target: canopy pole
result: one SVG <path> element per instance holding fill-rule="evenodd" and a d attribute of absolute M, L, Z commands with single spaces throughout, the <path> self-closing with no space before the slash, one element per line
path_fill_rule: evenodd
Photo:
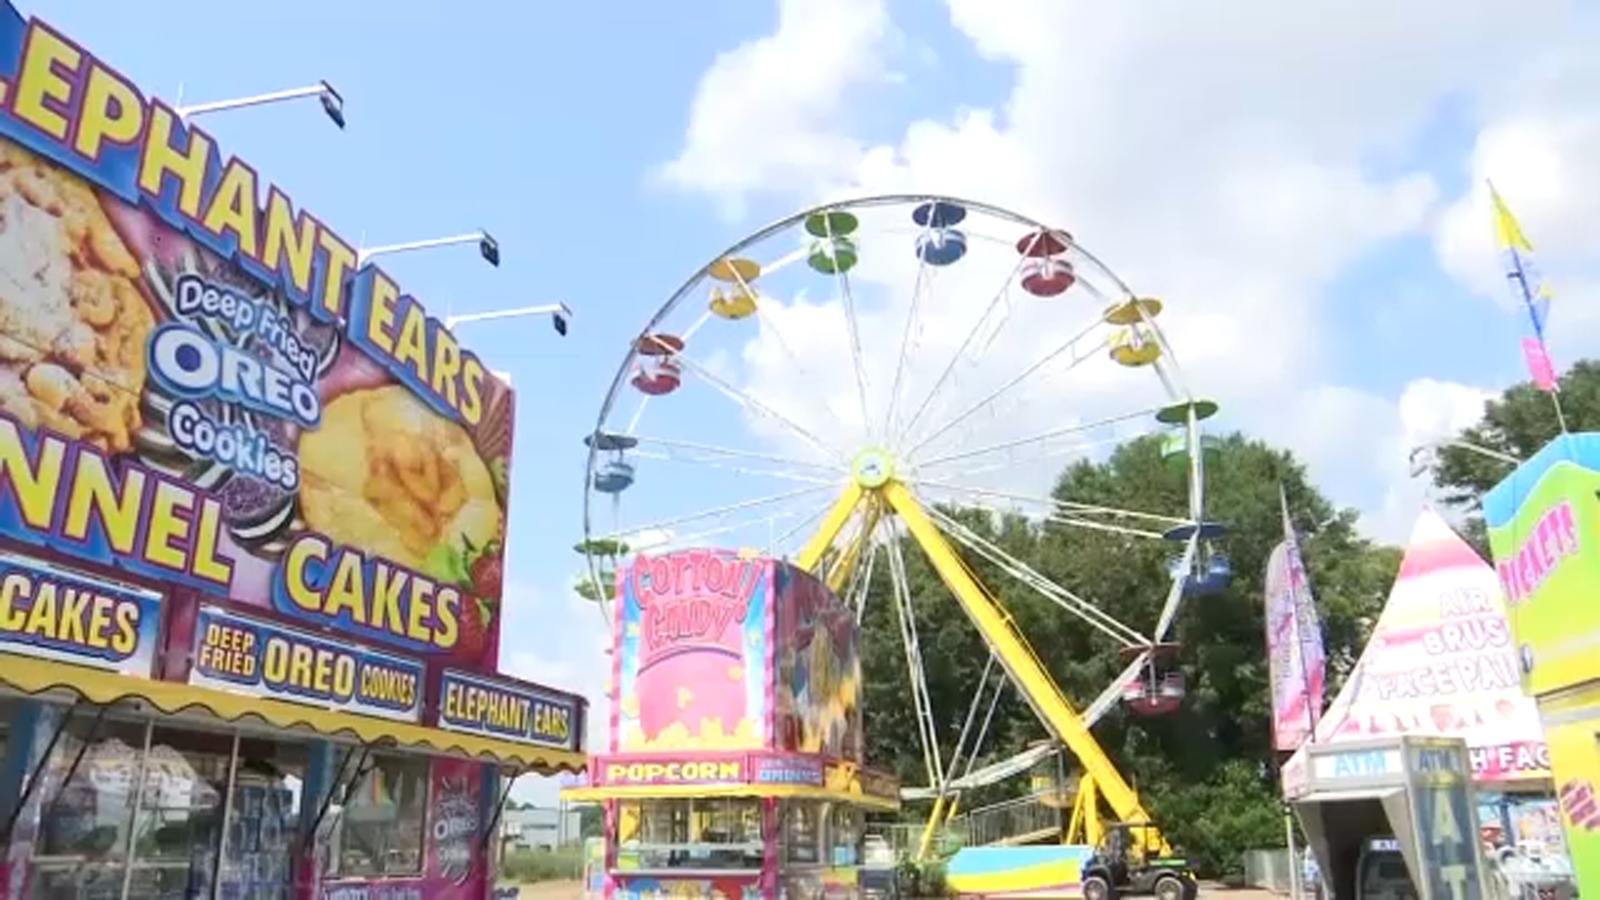
<path fill-rule="evenodd" d="M 1296 851 L 1294 822 L 1290 804 L 1286 801 L 1282 806 L 1287 848 L 1290 890 L 1290 900 L 1301 900 L 1302 894 L 1300 879 L 1300 864 L 1299 855 Z"/>

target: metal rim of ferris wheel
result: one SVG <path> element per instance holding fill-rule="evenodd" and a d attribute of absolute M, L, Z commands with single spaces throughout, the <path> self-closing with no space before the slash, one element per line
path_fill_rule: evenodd
<path fill-rule="evenodd" d="M 904 509 L 937 531 L 937 542 L 984 561 L 1118 644 L 1126 664 L 1116 679 L 1078 711 L 1087 729 L 1123 700 L 1145 714 L 1172 711 L 1184 691 L 1167 639 L 1184 600 L 1223 588 L 1231 575 L 1227 558 L 1211 545 L 1223 529 L 1204 518 L 1204 467 L 1215 446 L 1199 427 L 1218 407 L 1191 394 L 1159 321 L 1162 301 L 1137 295 L 1070 234 L 998 206 L 934 195 L 885 195 L 817 206 L 748 234 L 691 275 L 652 316 L 628 348 L 585 443 L 584 541 L 576 547 L 588 564 L 573 586 L 609 615 L 609 587 L 624 555 L 708 543 L 754 549 L 772 555 L 809 554 L 859 616 L 875 569 L 887 566 L 929 785 L 903 789 L 905 799 L 931 799 L 1019 774 L 1057 751 L 1050 744 L 974 769 L 987 715 L 964 762 L 960 759 L 988 683 L 980 684 L 952 759 L 943 759 L 929 701 L 903 551 Z M 939 503 L 1022 515 L 1053 526 L 1170 543 L 1169 589 L 1157 621 L 1135 628 L 1080 594 L 1053 582 L 940 508 Z M 1187 472 L 1188 508 L 1178 517 L 1034 495 L 1010 486 L 1030 466 L 1046 465 L 1051 479 L 1066 464 L 1155 431 L 1166 433 L 1162 454 Z M 1098 388 L 1097 400 L 1075 415 L 1062 412 L 1060 382 Z M 938 328 L 962 319 L 973 323 L 963 334 Z M 805 299 L 817 289 L 830 293 L 821 306 Z M 703 436 L 715 425 L 738 441 Z M 848 374 L 823 365 L 847 359 Z M 715 497 L 701 508 L 683 497 Z"/>

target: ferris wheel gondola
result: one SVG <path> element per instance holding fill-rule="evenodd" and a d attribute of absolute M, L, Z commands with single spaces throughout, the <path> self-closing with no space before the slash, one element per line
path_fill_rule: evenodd
<path fill-rule="evenodd" d="M 1232 573 L 1221 543 L 1226 530 L 1205 518 L 1205 470 L 1217 446 L 1201 429 L 1217 405 L 1191 395 L 1159 323 L 1163 302 L 1133 293 L 1069 233 L 996 206 L 946 197 L 884 196 L 825 206 L 791 216 L 738 241 L 686 280 L 644 326 L 626 352 L 590 435 L 583 525 L 592 581 L 612 576 L 618 561 L 593 549 L 627 541 L 634 549 L 714 541 L 785 557 L 816 572 L 861 613 L 884 582 L 905 644 L 907 683 L 917 710 L 928 784 L 902 793 L 942 805 L 950 795 L 1036 766 L 1038 751 L 974 768 L 982 735 L 963 732 L 952 754 L 933 717 L 917 635 L 918 608 L 906 575 L 906 545 L 917 545 L 984 637 L 1005 676 L 1027 694 L 1052 741 L 1075 754 L 1080 778 L 1123 819 L 1146 818 L 1135 795 L 1087 730 L 1120 703 L 1139 715 L 1174 712 L 1186 689 L 1172 625 L 1184 602 L 1224 590 Z M 1044 532 L 1170 545 L 1169 588 L 1152 620 L 1131 623 L 1088 596 L 1089 590 L 1047 577 L 951 507 L 1022 515 Z M 1077 619 L 1119 663 L 1119 675 L 1080 707 L 1063 697 L 1000 603 L 965 562 L 979 559 Z M 1047 488 L 1062 465 L 1100 458 L 1123 442 L 1146 434 L 1163 434 L 1162 456 L 1187 486 L 1181 506 L 1163 510 L 1125 510 L 1095 498 L 1054 495 Z"/>

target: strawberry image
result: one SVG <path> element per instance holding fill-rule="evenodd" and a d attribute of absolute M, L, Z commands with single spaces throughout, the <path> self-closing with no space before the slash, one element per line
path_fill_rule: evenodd
<path fill-rule="evenodd" d="M 491 541 L 477 558 L 473 560 L 469 568 L 470 588 L 481 597 L 497 598 L 501 597 L 503 582 L 503 557 L 498 543 Z"/>
<path fill-rule="evenodd" d="M 478 663 L 489 648 L 497 605 L 481 597 L 468 596 L 463 604 L 460 620 L 460 633 L 453 655 L 462 662 Z"/>

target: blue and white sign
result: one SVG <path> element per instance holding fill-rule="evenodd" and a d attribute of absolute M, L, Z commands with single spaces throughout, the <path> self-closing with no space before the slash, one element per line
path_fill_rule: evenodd
<path fill-rule="evenodd" d="M 417 661 L 318 636 L 210 606 L 201 607 L 194 626 L 192 666 L 188 680 L 190 684 L 409 722 L 419 722 L 422 704 L 424 669 Z"/>

